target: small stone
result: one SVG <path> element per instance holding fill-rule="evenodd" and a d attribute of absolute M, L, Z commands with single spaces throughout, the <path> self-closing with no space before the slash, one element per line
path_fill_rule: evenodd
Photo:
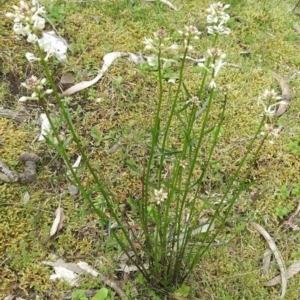
<path fill-rule="evenodd" d="M 74 196 L 78 194 L 78 188 L 76 186 L 72 185 L 70 186 L 69 187 L 69 194 L 72 196 Z"/>
<path fill-rule="evenodd" d="M 20 161 L 24 162 L 29 161 L 36 163 L 39 162 L 40 158 L 39 156 L 34 153 L 30 152 L 25 152 L 21 153 L 19 157 Z"/>

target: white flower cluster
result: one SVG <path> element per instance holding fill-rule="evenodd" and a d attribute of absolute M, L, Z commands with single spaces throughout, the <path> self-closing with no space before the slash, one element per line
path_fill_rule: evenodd
<path fill-rule="evenodd" d="M 26 82 L 25 82 L 20 85 L 31 91 L 33 91 L 33 92 L 30 97 L 26 96 L 21 97 L 19 100 L 20 102 L 24 102 L 28 100 L 39 100 L 39 98 L 44 96 L 45 95 L 50 94 L 54 91 L 51 89 L 46 89 L 45 91 L 45 86 L 47 83 L 46 77 L 40 80 L 35 76 L 33 75 L 27 79 Z"/>
<path fill-rule="evenodd" d="M 210 73 L 211 73 L 212 77 L 209 87 L 211 89 L 215 89 L 217 86 L 215 80 L 218 74 L 221 69 L 226 63 L 224 60 L 226 58 L 226 54 L 222 52 L 219 48 L 210 48 L 207 50 L 207 54 L 208 60 L 206 57 L 206 62 L 197 64 L 201 67 L 204 68 Z"/>
<path fill-rule="evenodd" d="M 68 46 L 66 41 L 56 35 L 54 31 L 46 32 L 42 32 L 42 38 L 38 38 L 37 34 L 45 28 L 45 22 L 46 12 L 43 7 L 38 6 L 35 0 L 32 0 L 33 7 L 30 7 L 26 2 L 21 0 L 19 6 L 13 6 L 15 13 L 6 13 L 6 17 L 13 20 L 14 24 L 13 29 L 16 34 L 24 36 L 27 36 L 27 42 L 37 44 L 47 53 L 45 59 L 46 61 L 50 57 L 54 55 L 60 62 L 65 62 L 67 59 L 66 54 Z M 30 63 L 36 61 L 40 61 L 40 58 L 35 57 L 33 53 L 26 53 L 26 57 Z"/>
<path fill-rule="evenodd" d="M 169 46 L 166 45 L 170 38 L 169 39 L 166 35 L 166 31 L 162 29 L 159 29 L 158 31 L 154 33 L 154 37 L 153 39 L 149 38 L 145 38 L 143 42 L 146 46 L 145 45 L 145 50 L 149 50 L 157 54 L 160 52 L 161 54 L 168 51 L 175 51 L 178 49 L 178 45 L 177 44 L 173 44 Z"/>
<path fill-rule="evenodd" d="M 264 113 L 269 117 L 273 117 L 275 114 L 279 105 L 287 105 L 287 102 L 283 100 L 282 99 L 281 101 L 282 97 L 277 95 L 276 91 L 272 90 L 265 90 L 263 94 L 262 95 L 258 97 L 258 104 L 263 106 L 264 108 Z M 271 103 L 275 101 L 277 101 L 276 103 L 270 104 Z"/>
<path fill-rule="evenodd" d="M 24 1 L 20 1 L 20 5 L 18 6 L 13 5 L 14 13 L 6 13 L 6 17 L 14 20 L 14 24 L 13 29 L 16 34 L 24 36 L 27 36 L 27 42 L 34 43 L 38 41 L 38 37 L 35 33 L 44 29 L 45 25 L 45 19 L 44 19 L 46 12 L 44 11 L 44 7 L 40 7 L 34 6 L 30 8 L 28 4 Z"/>
<path fill-rule="evenodd" d="M 178 31 L 179 34 L 183 36 L 184 36 L 184 44 L 185 48 L 188 48 L 189 50 L 193 50 L 193 48 L 190 44 L 191 39 L 198 40 L 199 40 L 199 36 L 201 33 L 195 26 L 191 25 L 187 26 L 186 25 L 183 31 L 182 30 Z"/>
<path fill-rule="evenodd" d="M 230 7 L 230 5 L 228 4 L 224 5 L 220 2 L 219 2 L 212 4 L 207 10 L 208 14 L 207 19 L 207 23 L 211 25 L 207 27 L 208 29 L 208 33 L 214 35 L 227 35 L 231 33 L 230 29 L 225 26 L 229 19 L 230 19 L 230 15 L 224 12 L 226 9 Z"/>
<path fill-rule="evenodd" d="M 158 205 L 159 205 L 163 202 L 168 198 L 168 193 L 164 192 L 165 191 L 161 188 L 160 190 L 156 190 L 156 189 L 154 190 L 155 200 L 157 204 Z"/>

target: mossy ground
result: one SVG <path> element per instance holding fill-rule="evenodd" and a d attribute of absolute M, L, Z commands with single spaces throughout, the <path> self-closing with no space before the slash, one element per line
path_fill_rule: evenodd
<path fill-rule="evenodd" d="M 188 284 L 193 288 L 187 299 L 279 299 L 280 287 L 266 288 L 262 284 L 278 273 L 276 262 L 272 263 L 270 273 L 264 276 L 260 275 L 261 261 L 267 244 L 250 225 L 250 221 L 259 222 L 274 237 L 287 265 L 300 259 L 299 232 L 286 230 L 281 225 L 281 217 L 289 216 L 297 206 L 296 195 L 289 192 L 286 198 L 284 186 L 289 190 L 296 184 L 300 184 L 300 163 L 297 142 L 300 136 L 299 113 L 300 109 L 299 96 L 300 35 L 293 28 L 293 23 L 300 22 L 298 15 L 292 12 L 294 1 L 254 0 L 231 0 L 230 10 L 232 35 L 228 38 L 221 38 L 220 46 L 227 55 L 227 61 L 236 65 L 240 68 L 228 68 L 219 75 L 219 84 L 230 84 L 227 113 L 221 141 L 212 159 L 221 165 L 208 179 L 206 188 L 211 193 L 221 193 L 225 183 L 224 178 L 235 169 L 237 158 L 241 157 L 260 119 L 261 111 L 253 99 L 266 89 L 274 88 L 280 91 L 276 81 L 270 74 L 270 70 L 292 78 L 290 82 L 296 96 L 288 110 L 277 122 L 285 127 L 283 131 L 273 144 L 266 143 L 251 175 L 254 184 L 237 202 L 227 224 L 225 235 L 221 237 L 226 244 L 212 249 L 196 269 Z M 1 160 L 13 169 L 22 169 L 17 156 L 23 151 L 34 151 L 42 157 L 36 182 L 27 185 L 0 183 L 0 257 L 1 271 L 0 298 L 12 294 L 28 298 L 38 294 L 41 299 L 60 299 L 71 288 L 63 282 L 54 282 L 49 279 L 52 270 L 41 264 L 42 260 L 50 260 L 53 254 L 72 262 L 85 260 L 108 274 L 114 274 L 113 245 L 107 250 L 101 238 L 101 232 L 97 225 L 97 218 L 80 196 L 72 197 L 68 195 L 68 187 L 62 176 L 66 170 L 64 164 L 47 145 L 33 140 L 39 133 L 38 116 L 42 109 L 35 103 L 24 103 L 25 108 L 31 112 L 31 118 L 20 126 L 11 120 L 0 119 L 0 150 Z M 150 139 L 147 130 L 151 127 L 157 96 L 156 79 L 139 71 L 136 66 L 125 60 L 118 60 L 99 83 L 71 98 L 69 105 L 76 128 L 83 142 L 87 144 L 88 156 L 113 192 L 120 196 L 115 206 L 126 209 L 123 195 L 140 196 L 140 179 L 127 166 L 125 162 L 140 164 L 145 156 L 145 146 Z M 128 51 L 137 53 L 143 49 L 142 40 L 161 27 L 172 33 L 188 24 L 196 24 L 200 31 L 206 32 L 205 9 L 213 2 L 205 0 L 173 0 L 174 5 L 180 8 L 177 12 L 158 2 L 114 0 L 108 1 L 76 2 L 53 1 L 50 15 L 61 35 L 67 39 L 70 45 L 69 59 L 65 65 L 53 63 L 55 81 L 59 82 L 61 75 L 69 71 L 75 74 L 75 82 L 92 79 L 102 65 L 102 57 L 110 51 Z M 20 83 L 33 72 L 24 57 L 24 53 L 33 50 L 22 38 L 13 34 L 10 20 L 0 18 L 0 31 L 2 38 L 0 42 L 0 105 L 5 108 L 16 109 L 20 107 L 18 99 L 25 91 L 20 88 Z M 45 242 L 51 226 L 60 198 L 67 218 L 59 235 L 53 240 Z M 147 299 L 148 290 L 134 281 L 134 275 L 130 284 L 125 291 L 132 292 L 131 299 Z M 300 275 L 289 280 L 286 299 L 299 299 Z M 210 43 L 208 35 L 204 34 L 194 54 L 201 57 Z M 82 281 L 81 288 L 102 288 L 101 281 Z M 105 151 L 122 139 L 122 148 L 109 156 Z M 91 135 L 92 129 L 107 138 L 98 145 Z M 12 1 L 0 4 L 3 12 L 11 11 Z M 77 151 L 72 142 L 68 147 L 69 154 L 76 159 Z M 194 74 L 187 74 L 187 83 L 191 88 L 194 84 Z M 25 192 L 30 192 L 30 201 L 22 203 Z M 89 179 L 82 172 L 82 181 L 89 185 Z M 58 115 L 58 110 L 53 106 L 53 116 Z M 51 2 L 42 1 L 48 8 Z"/>

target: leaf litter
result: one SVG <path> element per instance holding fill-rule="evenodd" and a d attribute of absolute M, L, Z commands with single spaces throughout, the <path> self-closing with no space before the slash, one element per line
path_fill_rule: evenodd
<path fill-rule="evenodd" d="M 275 243 L 273 239 L 265 229 L 257 223 L 253 222 L 252 221 L 252 226 L 264 237 L 273 253 L 279 267 L 281 275 L 280 275 L 282 286 L 281 298 L 284 298 L 287 288 L 287 280 L 288 280 L 286 267 L 282 256 Z"/>

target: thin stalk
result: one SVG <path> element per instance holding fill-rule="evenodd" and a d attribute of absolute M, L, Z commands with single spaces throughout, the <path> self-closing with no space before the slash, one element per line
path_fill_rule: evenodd
<path fill-rule="evenodd" d="M 128 234 L 116 213 L 112 204 L 109 196 L 91 165 L 87 156 L 81 145 L 70 117 L 65 108 L 64 104 L 59 95 L 51 75 L 44 57 L 42 50 L 37 43 L 37 46 L 41 60 L 41 63 L 44 69 L 46 77 L 51 86 L 53 90 L 54 95 L 59 106 L 63 116 L 69 128 L 74 141 L 76 144 L 80 153 L 83 158 L 88 169 L 96 183 L 98 188 L 105 200 L 110 212 L 118 224 L 125 237 L 125 238 L 134 254 L 138 257 L 138 253 L 135 248 Z M 49 115 L 45 109 L 46 114 L 52 129 L 56 135 L 57 141 L 62 153 L 63 158 L 65 159 L 68 167 L 73 176 L 75 175 L 74 179 L 80 188 L 80 180 L 76 176 L 71 164 L 68 161 L 68 155 L 65 150 L 62 146 L 63 145 L 58 133 Z M 144 275 L 146 279 L 150 281 L 149 277 L 146 270 L 142 264 L 138 264 L 132 257 L 128 252 L 125 245 L 121 239 L 113 232 L 115 238 L 129 258 L 136 265 L 140 272 Z M 96 209 L 93 203 L 85 191 L 83 195 L 98 215 L 101 216 L 98 209 Z M 85 189 L 81 188 L 80 190 L 81 192 Z"/>
<path fill-rule="evenodd" d="M 235 172 L 223 196 L 221 201 L 218 206 L 210 222 L 209 228 L 206 230 L 205 240 L 208 235 L 210 231 L 209 229 L 218 216 L 222 206 L 236 179 L 248 156 L 253 148 L 254 143 L 260 133 L 264 123 L 266 117 L 264 117 L 261 122 L 253 138 L 247 148 L 247 150 L 241 161 L 238 168 Z M 236 200 L 242 191 L 242 189 L 238 189 L 236 196 L 233 199 L 235 200 L 230 203 L 224 218 L 221 224 L 213 235 L 208 244 L 203 250 L 199 249 L 193 260 L 185 277 L 185 279 L 188 275 L 189 270 L 192 270 L 198 261 L 204 254 L 209 248 L 219 233 L 222 229 L 225 223 L 230 211 Z M 245 176 L 243 180 L 241 186 L 245 182 L 248 176 L 255 161 L 260 153 L 261 148 L 267 136 L 265 136 L 262 140 L 257 150 L 256 150 L 254 158 L 251 161 Z"/>

